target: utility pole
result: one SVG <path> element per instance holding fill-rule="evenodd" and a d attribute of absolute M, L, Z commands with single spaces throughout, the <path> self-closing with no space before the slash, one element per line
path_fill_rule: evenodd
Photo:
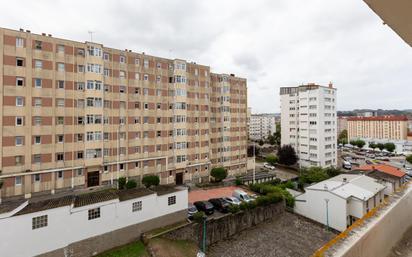
<path fill-rule="evenodd" d="M 88 32 L 90 36 L 90 42 L 93 42 L 93 35 L 94 31 L 88 31 Z"/>
<path fill-rule="evenodd" d="M 326 220 L 327 230 L 329 230 L 329 225 L 328 210 L 328 205 L 329 199 L 324 199 L 326 204 Z"/>
<path fill-rule="evenodd" d="M 256 162 L 255 147 L 255 142 L 253 142 L 253 152 L 254 160 L 253 175 L 253 184 L 255 184 L 256 172 Z"/>

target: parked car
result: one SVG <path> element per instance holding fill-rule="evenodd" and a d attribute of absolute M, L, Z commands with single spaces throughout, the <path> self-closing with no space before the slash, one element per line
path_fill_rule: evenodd
<path fill-rule="evenodd" d="M 270 164 L 265 162 L 263 165 L 264 167 L 268 169 L 275 170 L 275 167 L 271 165 Z"/>
<path fill-rule="evenodd" d="M 236 205 L 240 205 L 241 201 L 240 203 L 240 200 L 235 197 L 224 197 L 222 198 L 230 204 Z"/>
<path fill-rule="evenodd" d="M 219 211 L 223 213 L 227 213 L 229 209 L 230 204 L 222 198 L 213 198 L 208 200 L 214 207 L 214 209 Z"/>
<path fill-rule="evenodd" d="M 245 192 L 241 190 L 235 190 L 232 195 L 238 199 L 242 201 L 247 202 L 253 201 L 253 199 Z"/>
<path fill-rule="evenodd" d="M 206 215 L 210 215 L 214 213 L 214 207 L 210 202 L 206 201 L 198 201 L 194 203 L 198 211 L 203 211 Z"/>
<path fill-rule="evenodd" d="M 197 208 L 193 204 L 189 204 L 188 209 L 188 217 L 189 219 L 193 219 L 193 215 L 198 212 Z"/>
<path fill-rule="evenodd" d="M 352 168 L 352 164 L 348 161 L 343 161 L 342 166 L 345 170 L 346 169 L 351 170 Z"/>
<path fill-rule="evenodd" d="M 406 174 L 409 176 L 412 176 L 412 167 L 405 167 Z"/>

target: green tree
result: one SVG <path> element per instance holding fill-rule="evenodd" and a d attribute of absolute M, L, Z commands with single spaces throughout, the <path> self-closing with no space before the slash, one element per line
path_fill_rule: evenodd
<path fill-rule="evenodd" d="M 268 136 L 267 141 L 270 144 L 275 146 L 279 146 L 281 142 L 281 129 L 280 124 L 276 124 L 276 132 L 275 132 L 271 135 Z"/>
<path fill-rule="evenodd" d="M 341 172 L 340 170 L 336 168 L 331 166 L 332 167 L 328 167 L 324 169 L 324 170 L 328 176 L 329 177 L 334 177 L 342 173 Z"/>
<path fill-rule="evenodd" d="M 134 180 L 130 180 L 126 183 L 125 187 L 128 189 L 136 188 L 137 186 L 137 182 Z"/>
<path fill-rule="evenodd" d="M 384 144 L 380 143 L 379 143 L 375 145 L 377 146 L 376 147 L 380 149 L 381 150 L 382 150 L 385 148 Z"/>
<path fill-rule="evenodd" d="M 406 157 L 406 161 L 410 163 L 411 165 L 412 163 L 412 153 L 411 155 L 409 155 Z M 1 188 L 1 187 L 0 186 L 0 188 Z"/>
<path fill-rule="evenodd" d="M 124 189 L 126 184 L 126 178 L 124 177 L 120 177 L 118 180 L 118 189 Z"/>
<path fill-rule="evenodd" d="M 387 151 L 392 152 L 396 149 L 396 147 L 394 143 L 388 142 L 389 143 L 385 143 L 384 146 L 384 147 Z"/>
<path fill-rule="evenodd" d="M 339 144 L 343 144 L 344 145 L 348 143 L 347 139 L 348 137 L 348 133 L 346 129 L 344 130 L 339 134 L 338 138 L 338 142 Z"/>
<path fill-rule="evenodd" d="M 274 155 L 267 155 L 266 158 L 266 162 L 270 163 L 268 164 L 275 165 L 278 161 L 278 157 Z"/>
<path fill-rule="evenodd" d="M 365 141 L 359 139 L 355 141 L 356 146 L 360 148 L 363 148 L 365 145 L 366 144 Z"/>
<path fill-rule="evenodd" d="M 369 147 L 373 149 L 377 148 L 377 144 L 374 142 L 369 142 Z"/>
<path fill-rule="evenodd" d="M 290 145 L 283 145 L 278 151 L 278 161 L 280 164 L 289 165 L 293 165 L 297 163 L 298 158 L 296 154 L 295 149 Z"/>
<path fill-rule="evenodd" d="M 301 171 L 300 182 L 304 184 L 307 183 L 307 184 L 316 183 L 320 182 L 329 178 L 329 176 L 325 170 L 323 168 L 315 166 L 313 166 L 309 168 L 302 168 Z"/>
<path fill-rule="evenodd" d="M 264 142 L 261 138 L 258 142 L 258 143 L 261 147 L 264 143 Z"/>
<path fill-rule="evenodd" d="M 146 175 L 148 176 L 144 176 L 142 180 L 143 186 L 144 184 L 146 188 L 148 188 L 152 186 L 158 186 L 160 182 L 160 178 L 158 176 L 154 175 Z"/>
<path fill-rule="evenodd" d="M 225 168 L 221 167 L 217 167 L 212 169 L 210 174 L 214 179 L 215 182 L 219 182 L 226 178 L 228 174 L 227 170 Z"/>

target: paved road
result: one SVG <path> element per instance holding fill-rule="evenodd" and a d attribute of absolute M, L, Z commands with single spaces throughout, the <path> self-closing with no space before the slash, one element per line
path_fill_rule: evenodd
<path fill-rule="evenodd" d="M 318 249 L 335 236 L 332 232 L 326 231 L 322 226 L 318 225 L 291 213 L 285 212 L 280 217 L 276 218 L 269 222 L 260 224 L 253 228 L 242 232 L 234 236 L 233 238 L 216 243 L 209 248 L 209 257 L 246 257 L 300 257 L 311 256 L 313 252 Z"/>
<path fill-rule="evenodd" d="M 274 173 L 275 173 L 277 178 L 281 179 L 282 181 L 287 180 L 289 180 L 298 177 L 298 174 L 291 171 L 287 169 L 277 167 L 274 171 L 270 171 Z M 263 171 L 263 163 L 261 162 L 256 162 L 256 171 Z"/>

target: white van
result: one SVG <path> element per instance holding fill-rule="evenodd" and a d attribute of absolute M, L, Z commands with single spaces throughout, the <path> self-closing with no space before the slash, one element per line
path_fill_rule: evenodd
<path fill-rule="evenodd" d="M 241 201 L 248 202 L 253 201 L 253 199 L 245 192 L 241 190 L 235 190 L 232 195 Z"/>
<path fill-rule="evenodd" d="M 352 166 L 352 164 L 348 161 L 343 161 L 343 164 L 342 165 L 344 169 L 346 169 L 351 170 Z"/>

